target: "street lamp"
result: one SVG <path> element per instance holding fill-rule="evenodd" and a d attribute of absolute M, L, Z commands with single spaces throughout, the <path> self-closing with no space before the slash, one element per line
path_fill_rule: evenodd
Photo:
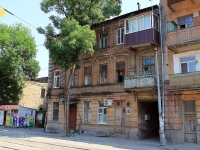
<path fill-rule="evenodd" d="M 159 71 L 158 60 L 157 47 L 155 47 L 154 50 L 155 50 L 156 66 L 157 81 L 158 95 L 158 105 L 159 121 L 159 128 L 160 144 L 161 146 L 165 146 L 166 144 L 165 136 L 164 131 L 164 119 L 162 117 L 161 101 L 160 90 L 160 84 Z"/>

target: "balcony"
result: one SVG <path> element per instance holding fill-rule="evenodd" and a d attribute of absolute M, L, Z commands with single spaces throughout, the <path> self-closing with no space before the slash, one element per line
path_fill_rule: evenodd
<path fill-rule="evenodd" d="M 181 74 L 174 74 L 169 76 L 169 86 L 170 90 L 174 90 L 189 89 L 200 89 L 200 72 L 191 72 L 193 73 Z"/>
<path fill-rule="evenodd" d="M 110 94 L 113 93 L 124 92 L 124 83 L 114 83 L 112 84 L 106 84 L 94 85 L 90 85 L 78 87 L 71 87 L 70 92 L 71 95 L 83 95 L 81 94 L 88 95 L 102 93 L 106 93 Z"/>
<path fill-rule="evenodd" d="M 196 1 L 198 0 L 168 0 L 167 3 L 168 7 L 172 10 L 176 10 L 182 8 L 186 8 L 184 7 L 188 6 L 192 4 L 196 4 Z"/>
<path fill-rule="evenodd" d="M 130 76 L 126 76 L 124 82 L 124 89 L 127 91 L 138 91 L 143 90 L 156 89 L 157 87 L 156 76 L 154 75 L 137 76 L 132 76 L 134 75 Z"/>
<path fill-rule="evenodd" d="M 200 26 L 196 26 L 196 27 L 189 28 L 173 31 L 175 32 L 168 32 L 168 36 L 167 38 L 168 44 L 168 48 L 178 53 L 194 50 L 199 49 L 200 45 Z"/>
<path fill-rule="evenodd" d="M 151 46 L 152 44 L 159 45 L 159 33 L 156 29 L 152 28 L 148 29 L 132 33 L 126 34 L 125 35 L 125 46 L 129 46 L 135 49 L 136 49 L 147 46 Z"/>

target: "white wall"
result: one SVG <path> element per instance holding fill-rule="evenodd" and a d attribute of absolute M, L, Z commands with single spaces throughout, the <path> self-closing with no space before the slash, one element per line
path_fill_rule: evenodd
<path fill-rule="evenodd" d="M 200 50 L 196 50 L 198 51 L 192 51 L 178 54 L 174 54 L 173 56 L 174 64 L 174 73 L 176 74 L 181 73 L 181 67 L 180 58 L 185 57 L 191 56 L 195 56 L 196 59 L 198 63 L 196 65 L 196 71 L 200 71 Z"/>

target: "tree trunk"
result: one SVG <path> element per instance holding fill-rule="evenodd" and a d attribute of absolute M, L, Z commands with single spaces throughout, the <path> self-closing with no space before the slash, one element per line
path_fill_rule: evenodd
<path fill-rule="evenodd" d="M 76 66 L 76 64 L 73 64 L 73 66 L 71 70 L 70 69 L 70 74 L 67 86 L 66 87 L 66 82 L 65 85 L 65 90 L 64 88 L 65 92 L 64 90 L 65 93 L 67 92 L 67 95 L 65 94 L 65 102 L 66 116 L 66 136 L 70 137 L 71 136 L 70 123 L 70 113 L 69 109 L 70 95 L 70 91 L 71 81 L 73 77 Z"/>

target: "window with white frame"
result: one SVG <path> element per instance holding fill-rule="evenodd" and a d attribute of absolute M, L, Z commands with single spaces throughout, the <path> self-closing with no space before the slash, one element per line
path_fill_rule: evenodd
<path fill-rule="evenodd" d="M 186 57 L 180 58 L 181 66 L 181 71 L 182 73 L 195 72 L 196 70 L 195 56 L 188 56 L 190 57 Z"/>
<path fill-rule="evenodd" d="M 91 85 L 92 75 L 91 76 L 92 72 L 92 67 L 85 67 L 84 70 L 84 75 L 85 85 Z"/>
<path fill-rule="evenodd" d="M 107 65 L 101 65 L 100 68 L 100 84 L 104 84 L 107 83 Z"/>
<path fill-rule="evenodd" d="M 56 70 L 58 71 L 54 71 L 54 88 L 59 88 L 60 86 L 60 70 Z"/>
<path fill-rule="evenodd" d="M 108 33 L 106 32 L 102 33 L 100 35 L 100 48 L 104 48 L 108 47 Z"/>
<path fill-rule="evenodd" d="M 77 79 L 78 81 L 77 77 L 78 79 L 77 70 L 75 70 L 72 78 L 71 85 L 72 86 L 77 86 Z"/>
<path fill-rule="evenodd" d="M 116 34 L 116 39 L 117 45 L 123 44 L 124 42 L 124 28 L 119 28 L 121 29 L 117 29 Z"/>
<path fill-rule="evenodd" d="M 105 125 L 107 118 L 107 110 L 106 105 L 105 107 L 103 102 L 99 102 L 98 106 L 99 104 L 98 109 L 98 122 L 100 123 L 104 123 Z"/>
<path fill-rule="evenodd" d="M 87 123 L 91 123 L 91 102 L 84 102 L 84 122 Z"/>
<path fill-rule="evenodd" d="M 158 30 L 158 16 L 154 14 L 152 18 L 152 14 L 149 13 L 149 14 L 142 15 L 137 17 L 132 18 L 125 21 L 125 26 L 126 32 L 125 30 L 126 35 L 128 33 L 138 32 L 139 31 L 148 29 L 153 27 Z"/>

